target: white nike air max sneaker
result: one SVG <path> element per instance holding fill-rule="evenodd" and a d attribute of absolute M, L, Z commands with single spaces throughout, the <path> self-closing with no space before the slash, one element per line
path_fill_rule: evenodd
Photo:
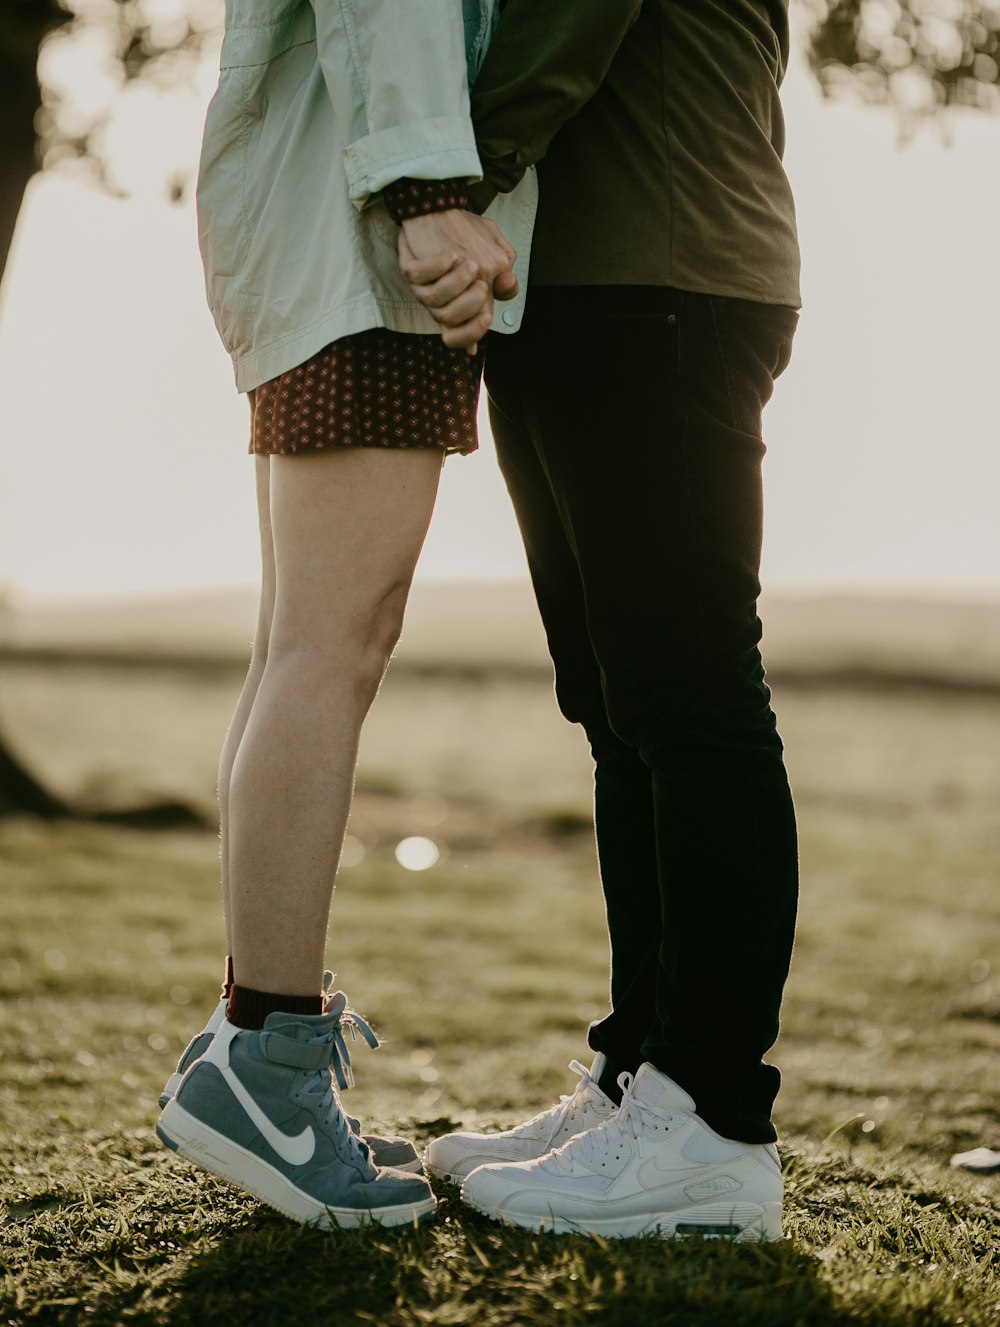
<path fill-rule="evenodd" d="M 597 1081 L 606 1064 L 604 1054 L 597 1054 L 589 1071 L 575 1059 L 569 1066 L 580 1078 L 572 1095 L 561 1097 L 560 1102 L 512 1129 L 492 1134 L 457 1132 L 433 1140 L 425 1151 L 424 1162 L 427 1173 L 460 1183 L 475 1168 L 493 1163 L 529 1161 L 540 1156 L 575 1136 L 611 1118 L 617 1109 L 616 1105 L 598 1086 Z"/>
<path fill-rule="evenodd" d="M 695 1103 L 683 1089 L 648 1063 L 642 1064 L 633 1082 L 626 1073 L 618 1080 L 625 1089 L 621 1106 L 612 1118 L 537 1159 L 510 1164 L 481 1166 L 467 1177 L 462 1188 L 462 1200 L 486 1215 L 530 1230 L 563 1233 L 590 1232 L 606 1237 L 625 1237 L 651 1233 L 669 1236 L 692 1234 L 722 1236 L 735 1240 L 780 1240 L 783 1186 L 780 1165 L 774 1144 L 750 1144 L 722 1138 L 694 1113 Z"/>

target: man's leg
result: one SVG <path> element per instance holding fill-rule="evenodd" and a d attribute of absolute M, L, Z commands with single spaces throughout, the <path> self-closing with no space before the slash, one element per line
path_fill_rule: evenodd
<path fill-rule="evenodd" d="M 611 1015 L 590 1029 L 590 1047 L 606 1057 L 600 1087 L 616 1101 L 621 1099 L 616 1077 L 624 1070 L 634 1073 L 644 1058 L 642 1044 L 655 1019 L 657 966 L 660 938 L 660 903 L 652 776 L 638 749 L 623 742 L 612 730 L 608 720 L 600 670 L 588 632 L 586 601 L 570 525 L 563 518 L 518 393 L 516 376 L 507 377 L 502 368 L 491 376 L 490 418 L 500 464 L 515 509 L 554 668 L 557 699 L 563 716 L 585 729 L 594 760 L 594 812 L 599 862 L 611 948 Z M 507 339 L 494 336 L 490 351 L 500 360 Z"/>
<path fill-rule="evenodd" d="M 535 289 L 518 339 L 490 349 L 486 379 L 497 414 L 522 412 L 579 570 L 589 639 L 599 666 L 608 722 L 621 742 L 637 751 L 650 773 L 660 901 L 655 1010 L 643 1044 L 644 1058 L 614 1117 L 533 1160 L 479 1167 L 463 1183 L 462 1199 L 490 1215 L 529 1228 L 623 1236 L 651 1232 L 771 1239 L 781 1235 L 782 1180 L 769 1114 L 779 1075 L 761 1060 L 777 1033 L 778 1010 L 790 952 L 798 881 L 794 815 L 758 649 L 760 626 L 756 611 L 761 528 L 761 410 L 790 352 L 795 313 L 661 288 Z M 501 421 L 497 448 L 517 499 L 516 465 Z M 592 1036 L 615 1035 L 617 1010 Z"/>
<path fill-rule="evenodd" d="M 610 731 L 599 671 L 587 631 L 586 610 L 578 563 L 516 395 L 501 409 L 491 400 L 492 426 L 521 528 L 535 590 L 555 667 L 557 700 L 565 717 L 584 726 L 595 761 L 595 819 L 611 946 L 612 1016 L 591 1030 L 591 1046 L 597 1053 L 589 1070 L 574 1060 L 571 1065 L 579 1080 L 574 1093 L 511 1130 L 499 1133 L 457 1132 L 432 1140 L 424 1157 L 428 1172 L 462 1182 L 478 1165 L 535 1158 L 611 1118 L 622 1096 L 616 1080 L 623 1070 L 635 1072 L 643 1059 L 642 1042 L 654 1019 L 660 908 L 651 773 L 636 751 Z"/>
<path fill-rule="evenodd" d="M 515 338 L 491 337 L 486 379 L 498 418 L 497 447 L 517 502 L 522 451 L 509 455 L 503 418 L 525 421 L 580 573 L 589 639 L 599 662 L 607 713 L 616 736 L 640 755 L 650 772 L 662 914 L 655 1016 L 645 1035 L 645 1056 L 689 1091 L 704 1116 L 721 1134 L 755 1143 L 774 1139 L 769 1114 L 779 1075 L 760 1061 L 777 1034 L 778 1010 L 791 947 L 798 881 L 794 815 L 758 649 L 760 626 L 756 612 L 762 517 L 760 416 L 774 379 L 788 362 L 795 312 L 655 288 L 534 289 L 525 326 Z"/>

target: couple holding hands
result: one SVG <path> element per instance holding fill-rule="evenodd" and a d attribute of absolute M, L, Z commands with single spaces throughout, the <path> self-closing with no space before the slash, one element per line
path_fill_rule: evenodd
<path fill-rule="evenodd" d="M 780 1074 L 762 1058 L 775 1039 L 798 898 L 795 816 L 759 650 L 762 410 L 790 356 L 798 309 L 798 252 L 778 93 L 789 48 L 785 0 L 342 0 L 228 0 L 219 85 L 207 115 L 198 190 L 200 240 L 211 310 L 250 403 L 264 574 L 251 666 L 222 752 L 219 783 L 227 957 L 223 998 L 164 1089 L 158 1132 L 165 1145 L 299 1220 L 334 1226 L 409 1223 L 432 1213 L 436 1201 L 422 1170 L 460 1182 L 464 1199 L 483 1213 L 533 1230 L 780 1237 L 782 1183 L 771 1113 Z M 611 947 L 611 1012 L 587 1032 L 593 1059 L 571 1095 L 508 1132 L 439 1137 L 421 1159 L 407 1140 L 368 1136 L 340 1103 L 352 1077 L 346 1037 L 376 1038 L 324 971 L 328 914 L 351 795 L 360 730 L 395 644 L 446 453 L 474 451 L 479 380 L 484 376 L 497 455 L 519 521 L 565 717 L 584 726 L 594 757 L 596 838 Z"/>

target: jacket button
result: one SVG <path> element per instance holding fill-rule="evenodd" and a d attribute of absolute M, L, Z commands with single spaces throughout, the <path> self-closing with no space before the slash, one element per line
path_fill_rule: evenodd
<path fill-rule="evenodd" d="M 509 327 L 515 326 L 517 322 L 517 316 L 513 309 L 504 309 L 501 314 L 501 319 L 504 324 Z"/>

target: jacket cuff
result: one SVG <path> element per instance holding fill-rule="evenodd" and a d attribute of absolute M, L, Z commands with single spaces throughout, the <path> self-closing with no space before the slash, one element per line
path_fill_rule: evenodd
<path fill-rule="evenodd" d="M 403 177 L 423 179 L 482 179 L 482 170 L 470 121 L 464 116 L 429 118 L 415 123 L 379 130 L 353 142 L 343 150 L 350 195 L 356 207 L 362 210 L 388 184 Z"/>

